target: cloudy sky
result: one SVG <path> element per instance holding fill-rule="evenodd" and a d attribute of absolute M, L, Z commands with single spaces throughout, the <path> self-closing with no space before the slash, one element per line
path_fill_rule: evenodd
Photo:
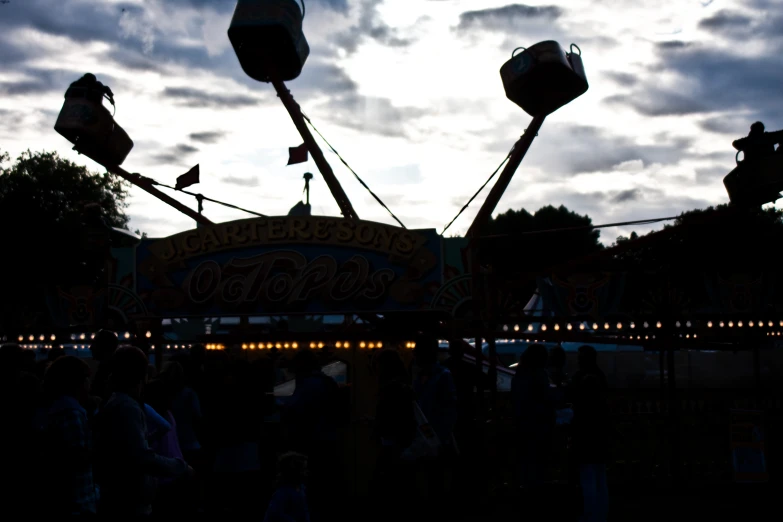
<path fill-rule="evenodd" d="M 770 130 L 783 127 L 783 13 L 779 0 L 582 0 L 520 4 L 491 0 L 308 0 L 304 28 L 312 51 L 301 76 L 287 85 L 318 128 L 408 227 L 441 229 L 502 160 L 531 118 L 505 97 L 498 71 L 513 49 L 547 39 L 580 45 L 591 88 L 586 94 L 548 118 L 497 210 L 563 204 L 602 223 L 667 216 L 728 200 L 721 179 L 733 166 L 732 140 L 746 133 L 751 122 L 761 118 Z M 286 167 L 288 148 L 302 142 L 270 85 L 252 81 L 244 75 L 226 37 L 235 0 L 6 0 L 0 6 L 0 148 L 15 156 L 25 149 L 54 151 L 96 170 L 97 164 L 76 154 L 52 128 L 67 85 L 88 70 L 112 87 L 117 101 L 116 118 L 136 142 L 123 167 L 170 184 L 196 162 L 201 164 L 200 192 L 269 215 L 285 214 L 301 197 L 304 171 L 317 173 L 312 193 L 314 214 L 340 215 L 313 163 Z M 193 221 L 134 187 L 130 204 L 131 226 L 158 237 L 193 227 Z M 329 151 L 325 153 L 361 218 L 390 223 L 394 222 Z M 242 218 L 245 214 L 207 203 L 204 212 L 213 222 Z M 482 198 L 454 224 L 452 232 L 466 232 Z M 631 229 L 606 229 L 602 236 L 606 243 Z M 193 198 L 177 195 L 184 202 L 195 207 Z"/>

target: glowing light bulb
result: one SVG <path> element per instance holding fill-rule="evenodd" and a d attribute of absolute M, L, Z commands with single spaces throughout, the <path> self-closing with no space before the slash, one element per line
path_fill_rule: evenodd
<path fill-rule="evenodd" d="M 573 328 L 571 324 L 570 323 L 567 325 L 567 329 L 569 330 L 573 330 L 571 329 Z"/>
<path fill-rule="evenodd" d="M 708 321 L 707 325 L 710 329 L 711 327 L 712 329 L 713 325 L 712 321 Z"/>
<path fill-rule="evenodd" d="M 534 325 L 530 324 L 527 329 L 529 331 L 533 331 L 533 326 Z"/>
<path fill-rule="evenodd" d="M 44 341 L 45 340 L 45 336 L 43 334 L 41 335 L 40 335 L 39 339 L 40 341 Z"/>
<path fill-rule="evenodd" d="M 364 348 L 366 347 L 366 343 L 364 342 L 360 342 L 359 348 L 360 346 L 360 348 Z"/>
<path fill-rule="evenodd" d="M 555 331 L 559 331 L 560 329 L 560 327 L 557 323 L 556 325 L 555 323 L 554 328 Z"/>
<path fill-rule="evenodd" d="M 129 332 L 125 332 L 124 337 L 126 338 L 124 339 L 129 339 L 131 335 L 130 334 Z"/>
<path fill-rule="evenodd" d="M 369 343 L 368 348 L 373 349 L 375 348 L 375 344 L 373 343 Z"/>
<path fill-rule="evenodd" d="M 377 344 L 377 348 L 381 348 L 383 347 L 383 343 L 382 342 L 378 342 Z"/>
<path fill-rule="evenodd" d="M 292 344 L 292 348 L 296 349 L 298 348 L 298 344 L 299 343 L 295 342 L 293 343 Z"/>
<path fill-rule="evenodd" d="M 768 322 L 768 327 L 773 327 L 773 322 L 771 321 Z"/>
<path fill-rule="evenodd" d="M 594 330 L 598 330 L 599 327 L 597 323 L 593 323 L 592 329 Z"/>
<path fill-rule="evenodd" d="M 541 327 L 541 331 L 546 331 L 547 329 L 547 325 L 545 324 L 544 323 Z"/>
<path fill-rule="evenodd" d="M 33 335 L 30 335 L 29 337 L 29 341 L 34 341 L 34 339 L 35 339 Z"/>
<path fill-rule="evenodd" d="M 248 349 L 248 345 L 246 344 L 242 344 L 242 348 L 243 350 L 247 350 Z"/>
<path fill-rule="evenodd" d="M 616 326 L 618 330 L 622 329 L 622 323 L 618 322 Z"/>
<path fill-rule="evenodd" d="M 753 321 L 749 321 L 748 325 L 750 326 L 748 327 L 752 327 L 754 326 L 754 322 Z"/>
<path fill-rule="evenodd" d="M 635 323 L 633 322 L 630 323 L 630 328 L 633 329 L 635 329 Z"/>
<path fill-rule="evenodd" d="M 584 323 L 580 323 L 579 325 L 579 329 L 584 331 L 585 327 Z"/>
<path fill-rule="evenodd" d="M 675 324 L 675 325 L 677 328 L 681 327 L 681 324 L 678 320 Z"/>
<path fill-rule="evenodd" d="M 256 347 L 255 343 L 250 343 L 249 348 L 252 350 L 254 350 Z"/>
<path fill-rule="evenodd" d="M 738 321 L 737 325 L 738 327 L 742 327 L 743 326 L 743 322 L 742 321 Z"/>
<path fill-rule="evenodd" d="M 518 324 L 514 326 L 514 331 L 518 332 L 520 329 L 519 325 Z"/>
<path fill-rule="evenodd" d="M 321 349 L 324 347 L 324 343 L 320 342 L 319 342 L 317 346 L 320 350 Z"/>
<path fill-rule="evenodd" d="M 283 348 L 282 347 L 281 343 L 276 343 L 275 346 L 275 348 L 279 349 Z"/>
<path fill-rule="evenodd" d="M 152 334 L 151 331 L 147 331 L 145 334 L 146 339 L 147 338 L 151 338 Z"/>
<path fill-rule="evenodd" d="M 345 342 L 343 345 L 345 349 L 350 348 L 350 343 L 348 342 Z"/>
<path fill-rule="evenodd" d="M 310 348 L 313 349 L 316 347 L 316 343 L 312 342 L 310 344 Z"/>
<path fill-rule="evenodd" d="M 662 326 L 661 322 L 657 322 L 656 325 L 657 328 L 661 328 Z"/>
<path fill-rule="evenodd" d="M 607 331 L 610 327 L 609 323 L 605 323 L 604 327 Z"/>
<path fill-rule="evenodd" d="M 83 333 L 79 335 L 79 339 L 81 340 L 84 340 L 86 336 L 85 335 L 84 333 Z"/>
<path fill-rule="evenodd" d="M 24 337 L 20 335 L 18 338 L 18 341 L 21 342 L 24 340 Z"/>
<path fill-rule="evenodd" d="M 733 321 L 729 321 L 728 324 L 728 325 L 731 329 L 734 325 Z"/>
<path fill-rule="evenodd" d="M 342 348 L 342 343 L 338 341 L 337 343 L 336 341 L 335 347 L 339 349 L 340 348 Z"/>

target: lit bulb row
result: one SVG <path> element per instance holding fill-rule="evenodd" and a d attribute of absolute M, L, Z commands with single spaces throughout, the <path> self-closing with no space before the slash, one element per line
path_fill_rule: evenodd
<path fill-rule="evenodd" d="M 779 332 L 767 332 L 766 335 L 769 336 L 781 336 L 781 332 L 777 331 Z"/>
<path fill-rule="evenodd" d="M 609 330 L 613 328 L 612 324 L 605 322 L 602 327 L 597 323 L 580 322 L 578 323 L 566 323 L 564 328 L 570 331 L 576 328 L 583 331 L 589 327 L 593 330 Z M 759 322 L 749 321 L 746 326 L 753 327 L 774 327 L 774 321 L 757 321 Z M 725 322 L 721 320 L 718 324 L 719 327 L 727 326 L 731 328 L 735 326 L 734 320 Z M 653 327 L 652 323 L 645 321 L 641 327 L 647 329 Z M 625 325 L 619 321 L 614 327 L 617 330 L 622 330 Z M 552 327 L 553 331 L 558 331 L 562 328 L 560 324 L 556 323 Z M 545 332 L 550 327 L 546 324 L 541 324 L 540 331 Z M 513 325 L 513 331 L 517 332 L 521 331 L 520 324 Z M 683 323 L 679 321 L 675 321 L 675 328 L 683 328 Z M 658 321 L 654 325 L 655 328 L 659 329 L 663 327 L 662 322 Z M 746 324 L 741 320 L 736 322 L 736 327 L 742 327 Z M 535 329 L 533 324 L 528 324 L 527 331 L 531 332 Z M 693 326 L 691 321 L 685 321 L 684 326 L 688 328 Z M 512 328 L 508 325 L 503 325 L 502 330 L 507 332 Z M 632 322 L 627 325 L 632 329 L 637 328 L 636 323 Z M 714 325 L 713 321 L 708 321 L 707 326 L 711 329 Z M 783 321 L 779 321 L 779 326 L 783 328 Z"/>
<path fill-rule="evenodd" d="M 177 350 L 178 349 L 187 349 L 192 348 L 192 344 L 176 344 L 172 345 L 167 343 L 166 348 L 168 350 L 173 349 Z M 155 345 L 151 345 L 151 349 L 155 350 Z"/>
<path fill-rule="evenodd" d="M 266 349 L 271 349 L 275 348 L 280 349 L 297 349 L 299 346 L 297 342 L 289 343 L 266 343 L 261 342 L 257 343 L 242 343 L 242 350 L 253 350 L 257 349 L 261 350 Z M 313 344 L 315 343 L 311 343 L 311 347 L 314 348 Z M 323 347 L 323 343 L 319 343 L 321 344 L 321 348 Z"/>
<path fill-rule="evenodd" d="M 747 324 L 748 327 L 762 327 L 767 326 L 771 328 L 775 326 L 773 321 L 769 321 L 765 323 L 764 321 L 759 321 L 754 323 L 754 321 L 749 321 Z M 718 327 L 722 328 L 727 325 L 729 328 L 733 328 L 736 324 L 732 321 L 725 322 L 721 320 L 718 324 Z M 736 326 L 742 328 L 744 325 L 743 321 L 739 320 L 741 321 L 737 321 Z M 713 322 L 709 321 L 707 325 L 710 329 L 714 326 Z M 783 321 L 780 321 L 778 326 L 783 327 Z"/>
<path fill-rule="evenodd" d="M 215 351 L 221 351 L 225 349 L 225 346 L 222 344 L 208 344 L 205 346 L 206 350 Z"/>
<path fill-rule="evenodd" d="M 45 341 L 48 337 L 42 333 L 38 335 L 29 335 L 26 339 L 33 343 L 36 339 L 40 341 Z M 80 333 L 78 334 L 74 333 L 70 335 L 70 340 L 87 340 L 88 334 L 84 333 Z M 120 335 L 118 333 L 118 338 L 130 339 L 133 335 L 129 332 L 125 332 Z M 58 338 L 54 333 L 48 336 L 49 340 L 54 341 Z M 19 342 L 24 342 L 26 337 L 20 334 L 17 338 Z M 95 334 L 93 332 L 89 337 L 91 340 L 95 338 Z M 148 331 L 145 335 L 149 339 L 152 334 Z"/>

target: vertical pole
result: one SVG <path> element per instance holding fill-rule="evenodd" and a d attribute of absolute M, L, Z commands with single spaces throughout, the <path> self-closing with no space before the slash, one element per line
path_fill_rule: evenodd
<path fill-rule="evenodd" d="M 304 141 L 316 165 L 323 176 L 344 217 L 348 219 L 359 219 L 344 191 L 314 138 L 310 132 L 300 108 L 283 82 L 278 80 L 273 80 L 272 83 L 277 93 Z"/>

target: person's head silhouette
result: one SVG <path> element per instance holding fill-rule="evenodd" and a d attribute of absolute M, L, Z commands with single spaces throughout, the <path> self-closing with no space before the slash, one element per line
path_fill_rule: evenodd
<path fill-rule="evenodd" d="M 749 135 L 751 136 L 755 136 L 763 134 L 765 131 L 765 127 L 763 123 L 759 121 L 757 121 L 751 125 Z"/>

